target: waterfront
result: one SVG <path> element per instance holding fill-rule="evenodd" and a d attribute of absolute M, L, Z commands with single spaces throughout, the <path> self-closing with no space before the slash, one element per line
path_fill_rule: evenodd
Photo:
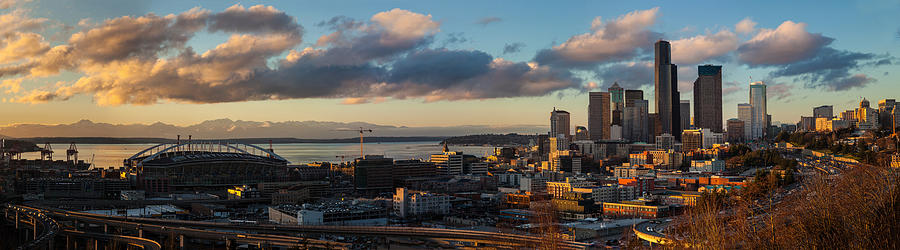
<path fill-rule="evenodd" d="M 272 146 L 276 153 L 294 164 L 326 161 L 335 162 L 340 161 L 339 155 L 345 155 L 348 162 L 359 155 L 359 143 L 291 143 L 289 144 L 273 144 Z M 140 151 L 157 144 L 77 144 L 80 159 L 90 163 L 93 154 L 93 166 L 103 168 L 114 166 L 121 166 L 123 160 Z M 397 159 L 427 159 L 429 155 L 441 152 L 441 145 L 436 141 L 429 142 L 364 143 L 365 154 L 380 154 Z M 463 152 L 481 157 L 490 152 L 494 147 L 476 146 L 449 146 L 450 150 Z M 69 146 L 68 144 L 51 144 L 54 154 L 54 159 L 65 159 L 65 153 Z M 23 159 L 40 159 L 40 152 L 31 152 L 22 154 Z M 267 149 L 270 145 L 257 145 Z"/>

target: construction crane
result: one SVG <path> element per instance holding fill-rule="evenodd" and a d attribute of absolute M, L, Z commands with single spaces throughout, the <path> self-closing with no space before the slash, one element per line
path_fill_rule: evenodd
<path fill-rule="evenodd" d="M 370 129 L 365 129 L 361 127 L 357 130 L 358 129 L 338 129 L 335 131 L 354 131 L 359 133 L 360 143 L 360 158 L 364 157 L 363 144 L 364 131 L 365 132 L 373 133 L 372 132 L 374 131 Z"/>
<path fill-rule="evenodd" d="M 78 158 L 78 151 L 76 146 L 74 142 L 70 144 L 70 145 L 66 152 L 67 162 L 70 161 L 74 162 L 73 163 L 73 164 L 77 164 Z"/>
<path fill-rule="evenodd" d="M 41 160 L 47 160 L 52 161 L 52 157 L 53 151 L 51 147 L 50 143 L 45 143 L 45 145 L 42 150 L 41 148 L 40 154 L 41 152 Z"/>

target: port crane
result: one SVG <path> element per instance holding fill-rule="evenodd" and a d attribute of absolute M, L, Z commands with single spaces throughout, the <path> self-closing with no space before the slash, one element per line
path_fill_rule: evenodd
<path fill-rule="evenodd" d="M 72 164 L 77 164 L 78 160 L 78 151 L 76 146 L 74 142 L 70 144 L 70 145 L 66 152 L 67 162 L 70 161 L 74 163 Z"/>
<path fill-rule="evenodd" d="M 359 133 L 360 143 L 360 158 L 364 157 L 363 144 L 364 133 L 367 132 L 372 134 L 373 130 L 360 127 L 358 128 L 360 129 L 345 129 L 347 128 L 342 129 L 338 129 L 335 131 L 352 131 L 357 132 Z"/>
<path fill-rule="evenodd" d="M 45 160 L 52 161 L 52 157 L 53 151 L 51 147 L 51 145 L 49 142 L 44 145 L 43 149 L 40 150 L 41 156 L 41 160 Z"/>

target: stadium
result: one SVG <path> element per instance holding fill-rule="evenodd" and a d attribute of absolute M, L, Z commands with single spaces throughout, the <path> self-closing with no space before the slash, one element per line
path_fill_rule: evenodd
<path fill-rule="evenodd" d="M 271 150 L 248 144 L 205 141 L 172 144 L 160 144 L 143 150 L 125 160 L 124 165 L 129 177 L 133 179 L 138 189 L 144 190 L 148 193 L 167 193 L 175 191 L 225 187 L 240 185 L 279 181 L 286 176 L 288 161 L 276 154 Z"/>

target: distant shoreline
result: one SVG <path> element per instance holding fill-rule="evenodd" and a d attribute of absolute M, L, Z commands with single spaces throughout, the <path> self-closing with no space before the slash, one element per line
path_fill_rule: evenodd
<path fill-rule="evenodd" d="M 18 140 L 28 141 L 37 144 L 51 143 L 52 144 L 65 144 L 69 143 L 84 144 L 137 144 L 160 143 L 176 143 L 177 139 L 164 138 L 110 137 L 34 137 L 30 138 L 18 138 Z M 226 141 L 232 143 L 261 144 L 266 144 L 270 143 L 275 144 L 304 143 L 359 143 L 359 137 L 354 138 L 326 139 L 275 138 L 241 138 L 219 139 L 194 139 L 194 141 Z M 404 142 L 439 142 L 449 137 L 364 137 L 364 143 L 381 143 Z M 187 138 L 182 138 L 182 142 L 187 140 Z"/>

